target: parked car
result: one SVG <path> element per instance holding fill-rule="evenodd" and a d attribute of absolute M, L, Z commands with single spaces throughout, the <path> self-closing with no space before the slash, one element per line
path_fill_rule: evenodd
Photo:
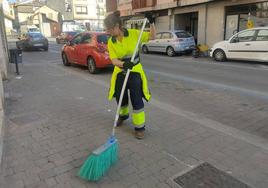
<path fill-rule="evenodd" d="M 44 49 L 46 52 L 48 49 L 48 45 L 49 47 L 48 41 L 49 40 L 45 37 L 39 32 L 29 32 L 22 35 L 22 36 L 18 38 L 20 40 L 16 42 L 16 45 L 18 49 L 26 50 L 31 49 Z"/>
<path fill-rule="evenodd" d="M 177 30 L 173 31 L 170 31 L 160 32 L 156 34 L 156 39 L 154 40 L 150 40 L 149 42 L 145 43 L 142 44 L 142 49 L 143 53 L 156 52 L 162 52 L 167 53 L 168 56 L 173 56 L 177 53 L 191 53 L 195 48 L 195 41 L 193 36 L 189 33 L 183 30 Z"/>
<path fill-rule="evenodd" d="M 255 28 L 244 30 L 232 36 L 229 40 L 225 41 L 222 41 L 215 44 L 213 46 L 209 51 L 210 52 L 210 56 L 212 57 L 217 61 L 224 61 L 228 59 L 248 60 L 255 61 L 268 62 L 268 27 L 258 27 L 260 28 Z"/>
<path fill-rule="evenodd" d="M 77 35 L 69 42 L 63 46 L 62 51 L 62 56 L 63 64 L 66 66 L 70 66 L 73 62 L 73 64 L 77 64 L 85 66 L 87 66 L 90 73 L 92 74 L 97 73 L 100 68 L 112 67 L 112 63 L 109 57 L 107 49 L 107 43 L 110 36 L 107 34 L 103 32 L 84 32 Z"/>
<path fill-rule="evenodd" d="M 67 32 L 62 32 L 58 37 L 57 35 L 56 40 L 57 44 L 67 43 L 69 41 L 77 34 L 80 32 L 76 31 L 65 31 Z"/>

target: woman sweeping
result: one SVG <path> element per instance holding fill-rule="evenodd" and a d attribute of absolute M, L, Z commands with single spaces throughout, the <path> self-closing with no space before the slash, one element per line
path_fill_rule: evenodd
<path fill-rule="evenodd" d="M 108 49 L 110 58 L 114 66 L 114 70 L 112 75 L 110 88 L 109 95 L 109 101 L 115 96 L 117 103 L 118 103 L 122 87 L 127 70 L 129 69 L 131 70 L 124 94 L 120 110 L 117 126 L 122 125 L 123 121 L 129 118 L 129 110 L 128 91 L 129 89 L 130 99 L 133 107 L 132 120 L 135 130 L 134 134 L 137 139 L 144 139 L 145 123 L 145 117 L 143 97 L 147 101 L 149 101 L 151 96 L 148 88 L 146 76 L 141 65 L 140 60 L 139 54 L 136 54 L 134 61 L 135 62 L 131 62 L 131 57 L 134 52 L 135 47 L 138 40 L 139 35 L 140 31 L 133 29 L 126 29 L 122 27 L 120 16 L 120 12 L 116 11 L 105 18 L 104 23 L 106 27 L 107 31 L 111 36 L 108 42 Z M 141 42 L 146 42 L 149 40 L 155 39 L 155 32 L 154 19 L 151 14 L 146 14 L 145 17 L 149 20 L 150 26 L 150 32 L 144 32 L 142 35 Z"/>

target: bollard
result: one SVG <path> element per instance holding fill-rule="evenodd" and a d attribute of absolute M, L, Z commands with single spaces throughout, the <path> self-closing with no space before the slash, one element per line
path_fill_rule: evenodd
<path fill-rule="evenodd" d="M 18 49 L 9 49 L 10 57 L 10 63 L 11 63 L 15 64 L 16 70 L 17 75 L 21 74 L 19 72 L 19 68 L 18 64 L 21 63 L 22 63 L 22 50 Z"/>

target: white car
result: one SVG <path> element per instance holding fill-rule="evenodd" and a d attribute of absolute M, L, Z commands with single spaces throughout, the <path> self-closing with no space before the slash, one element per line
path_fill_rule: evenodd
<path fill-rule="evenodd" d="M 156 39 L 154 40 L 150 40 L 149 42 L 145 43 L 142 44 L 142 51 L 143 53 L 156 52 L 160 52 L 167 53 L 168 56 L 173 56 L 177 53 L 191 53 L 195 48 L 195 41 L 193 36 L 189 33 L 183 30 L 173 30 L 175 31 L 170 31 L 160 32 L 156 34 Z"/>
<path fill-rule="evenodd" d="M 268 27 L 258 27 L 260 28 L 255 28 L 244 30 L 232 36 L 229 40 L 225 41 L 222 41 L 215 44 L 213 46 L 209 51 L 210 53 L 210 57 L 212 57 L 217 61 L 224 61 L 227 59 L 237 59 L 242 60 L 255 61 L 268 62 Z"/>

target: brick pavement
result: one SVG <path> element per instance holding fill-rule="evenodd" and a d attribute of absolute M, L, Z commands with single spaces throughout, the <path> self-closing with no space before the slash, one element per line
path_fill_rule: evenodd
<path fill-rule="evenodd" d="M 110 103 L 106 99 L 108 87 L 108 82 L 101 79 L 101 75 L 89 75 L 85 70 L 74 67 L 64 67 L 55 61 L 34 60 L 29 57 L 30 52 L 25 54 L 26 57 L 22 79 L 17 79 L 13 76 L 5 83 L 7 124 L 5 130 L 5 145 L 0 187 L 9 188 L 17 188 L 30 187 L 38 188 L 52 187 L 56 188 L 113 187 L 139 187 L 144 188 L 157 187 L 162 188 L 169 187 L 169 178 L 202 162 L 206 161 L 253 187 L 262 188 L 267 188 L 268 182 L 267 142 L 262 140 L 262 145 L 255 144 L 255 140 L 248 142 L 236 136 L 241 132 L 233 135 L 227 134 L 229 130 L 211 128 L 204 124 L 209 120 L 200 118 L 200 124 L 194 115 L 181 110 L 175 106 L 169 105 L 164 102 L 153 100 L 146 108 L 148 115 L 148 123 L 146 139 L 140 141 L 133 138 L 131 124 L 128 120 L 123 127 L 116 130 L 120 146 L 119 161 L 102 180 L 96 183 L 82 181 L 76 175 L 79 168 L 92 150 L 104 142 L 110 133 L 116 107 L 114 102 Z M 44 52 L 36 52 L 42 56 Z"/>

